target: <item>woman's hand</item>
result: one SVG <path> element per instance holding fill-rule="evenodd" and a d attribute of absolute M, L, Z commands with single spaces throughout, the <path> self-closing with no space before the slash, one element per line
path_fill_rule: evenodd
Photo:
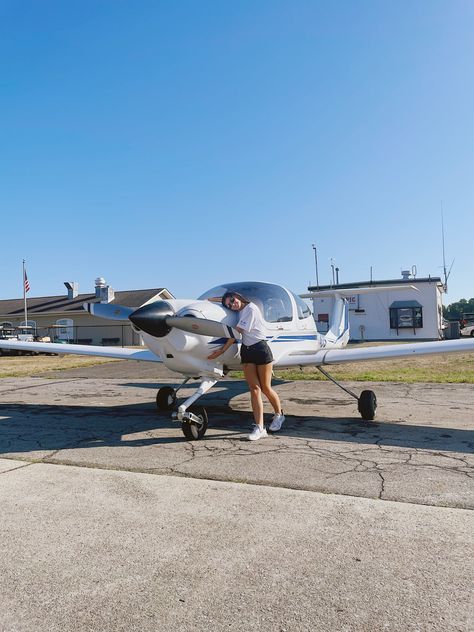
<path fill-rule="evenodd" d="M 225 344 L 224 346 L 219 349 L 216 350 L 211 354 L 207 357 L 207 359 L 212 360 L 217 358 L 221 355 L 222 355 L 234 344 L 235 340 L 233 339 L 229 339 Z"/>

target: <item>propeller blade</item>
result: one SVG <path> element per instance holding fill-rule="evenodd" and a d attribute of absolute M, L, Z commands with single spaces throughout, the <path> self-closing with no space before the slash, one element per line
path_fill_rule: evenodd
<path fill-rule="evenodd" d="M 84 303 L 83 305 L 84 309 L 95 316 L 107 319 L 114 320 L 126 321 L 135 310 L 134 308 L 118 305 L 110 303 L 106 304 L 98 303 Z"/>
<path fill-rule="evenodd" d="M 169 327 L 173 327 L 187 332 L 212 337 L 221 337 L 239 339 L 241 338 L 241 334 L 235 329 L 221 322 L 193 317 L 180 317 L 172 316 L 166 318 L 166 323 Z"/>

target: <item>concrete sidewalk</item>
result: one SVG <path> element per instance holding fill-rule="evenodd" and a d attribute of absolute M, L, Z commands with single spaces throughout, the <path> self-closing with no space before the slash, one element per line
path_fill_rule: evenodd
<path fill-rule="evenodd" d="M 196 632 L 213 630 L 320 631 L 469 631 L 474 625 L 470 595 L 472 576 L 472 513 L 466 510 L 431 507 L 224 482 L 0 460 L 0 505 L 2 509 L 0 548 L 0 628 L 1 632 L 170 631 Z"/>

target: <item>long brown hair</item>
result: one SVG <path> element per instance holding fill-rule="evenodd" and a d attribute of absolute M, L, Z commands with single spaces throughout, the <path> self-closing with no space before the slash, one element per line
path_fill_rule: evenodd
<path fill-rule="evenodd" d="M 228 298 L 233 297 L 237 297 L 242 302 L 246 304 L 250 303 L 250 301 L 244 297 L 239 293 L 234 291 L 227 291 L 222 297 L 221 301 L 223 306 L 227 308 L 226 301 Z"/>

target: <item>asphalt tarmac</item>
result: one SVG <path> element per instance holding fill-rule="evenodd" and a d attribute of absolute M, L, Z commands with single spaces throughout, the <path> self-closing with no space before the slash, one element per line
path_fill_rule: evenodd
<path fill-rule="evenodd" d="M 288 418 L 281 432 L 254 443 L 245 440 L 251 421 L 249 394 L 241 381 L 223 381 L 199 401 L 209 412 L 209 428 L 202 441 L 188 443 L 168 413 L 157 413 L 154 401 L 159 384 L 179 384 L 179 377 L 153 364 L 120 362 L 29 378 L 0 380 L 0 632 L 59 631 L 136 631 L 265 630 L 271 631 L 474 630 L 472 586 L 473 565 L 473 458 L 474 389 L 469 385 L 348 384 L 355 390 L 374 388 L 380 401 L 376 422 L 362 422 L 355 401 L 329 382 L 274 382 Z M 185 387 L 179 395 L 188 396 L 198 384 Z"/>

